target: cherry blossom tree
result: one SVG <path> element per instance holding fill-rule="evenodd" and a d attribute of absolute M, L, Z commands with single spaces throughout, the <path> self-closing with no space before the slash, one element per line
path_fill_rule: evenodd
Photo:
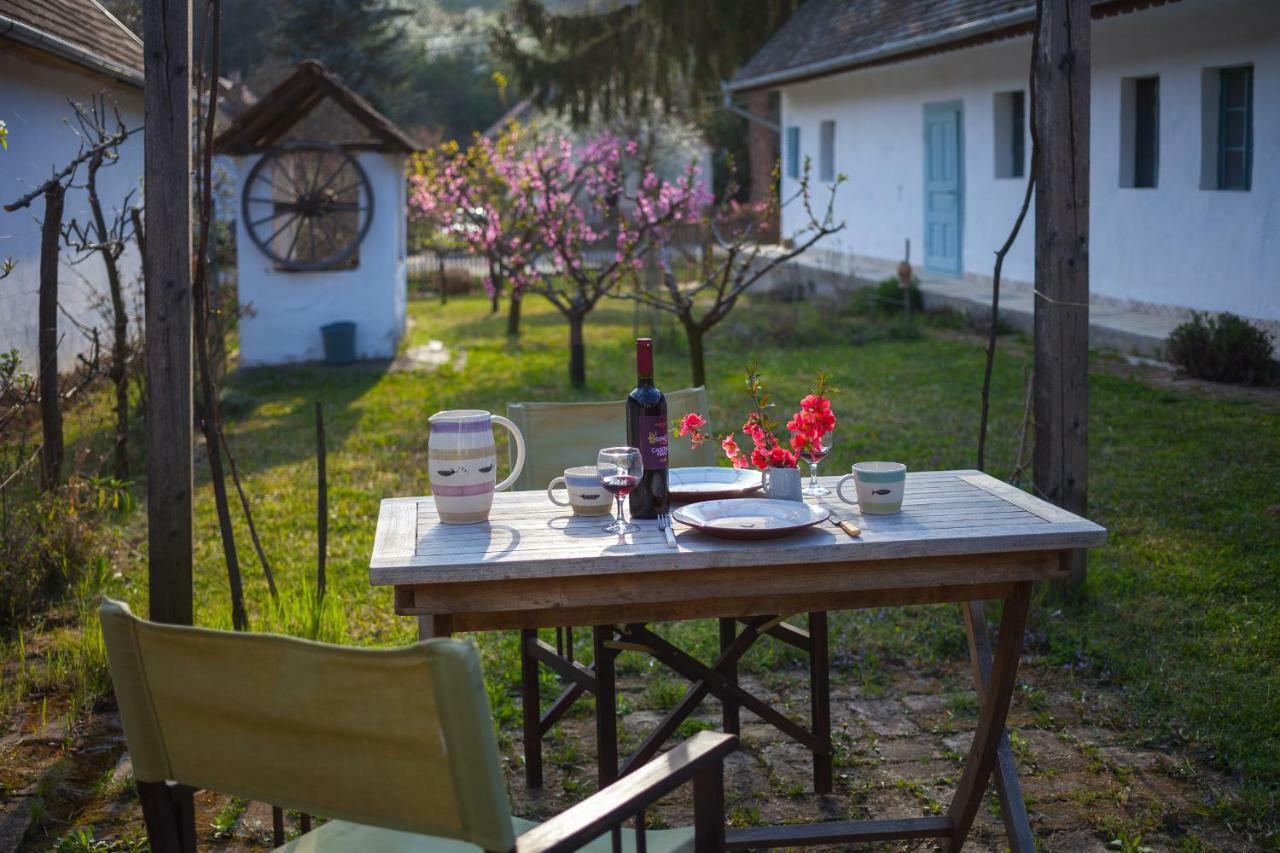
<path fill-rule="evenodd" d="M 519 301 L 527 289 L 543 294 L 566 319 L 569 327 L 569 377 L 574 388 L 585 385 L 584 323 L 587 316 L 624 276 L 641 267 L 644 254 L 669 241 L 672 225 L 696 221 L 710 199 L 693 164 L 676 179 L 663 179 L 642 164 L 638 144 L 606 133 L 579 144 L 564 134 L 541 137 L 531 130 L 512 125 L 495 142 L 478 136 L 470 147 L 445 146 L 425 156 L 412 180 L 411 207 L 414 213 L 475 254 L 485 257 L 497 275 L 485 279 L 491 296 L 506 282 L 510 285 L 513 302 L 509 332 L 519 320 Z"/>
<path fill-rule="evenodd" d="M 459 246 L 487 261 L 489 273 L 482 281 L 496 311 L 504 285 L 510 289 L 507 335 L 518 337 L 523 293 L 536 279 L 534 271 L 542 246 L 536 226 L 512 200 L 513 188 L 506 182 L 512 164 L 520 159 L 523 130 L 513 122 L 494 140 L 478 135 L 466 149 L 451 141 L 418 157 L 410 181 L 409 206 L 411 216 L 434 229 L 436 246 Z"/>

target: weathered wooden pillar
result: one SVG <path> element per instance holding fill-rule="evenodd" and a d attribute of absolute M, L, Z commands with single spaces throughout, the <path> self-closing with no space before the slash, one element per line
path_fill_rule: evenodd
<path fill-rule="evenodd" d="M 1045 498 L 1075 513 L 1085 514 L 1087 490 L 1089 262 L 1090 0 L 1041 0 L 1035 72 L 1035 121 L 1039 151 L 1036 171 L 1035 242 L 1035 356 L 1034 416 L 1035 422 L 1034 474 L 1036 487 Z M 1060 592 L 1077 594 L 1084 579 L 1085 563 L 1083 550 L 1068 555 L 1071 573 Z"/>
<path fill-rule="evenodd" d="M 53 181 L 43 193 L 44 199 L 39 277 L 38 320 L 39 387 L 42 430 L 42 488 L 48 492 L 61 485 L 64 447 L 58 360 L 58 302 L 59 260 L 65 189 L 61 183 Z"/>
<path fill-rule="evenodd" d="M 147 383 L 147 475 L 150 617 L 155 621 L 191 625 L 193 614 L 192 585 L 192 359 L 191 66 L 192 0 L 146 0 L 144 17 L 145 83 L 145 250 L 143 254 L 145 285 L 145 336 Z"/>

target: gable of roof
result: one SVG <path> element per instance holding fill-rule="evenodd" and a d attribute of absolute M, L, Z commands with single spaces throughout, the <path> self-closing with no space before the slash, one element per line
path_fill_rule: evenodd
<path fill-rule="evenodd" d="M 303 61 L 283 80 L 236 117 L 229 127 L 214 139 L 214 153 L 240 155 L 261 151 L 273 146 L 298 126 L 305 128 L 308 135 L 354 149 L 408 152 L 419 150 L 420 146 L 402 129 L 347 86 L 318 60 L 310 59 Z"/>
<path fill-rule="evenodd" d="M 142 41 L 96 0 L 0 0 L 0 39 L 18 42 L 118 80 L 139 87 L 143 86 L 144 58 Z"/>
<path fill-rule="evenodd" d="M 1036 0 L 807 0 L 724 87 L 732 92 L 773 87 L 866 67 L 900 61 L 1029 33 L 1035 21 Z M 1091 0 L 1093 18 L 1128 12 L 1177 0 Z"/>

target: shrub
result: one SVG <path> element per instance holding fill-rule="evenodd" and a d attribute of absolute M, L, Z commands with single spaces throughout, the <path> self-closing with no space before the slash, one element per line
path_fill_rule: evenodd
<path fill-rule="evenodd" d="M 865 314 L 896 314 L 904 311 L 903 291 L 899 281 L 895 276 L 883 280 L 873 287 L 860 288 L 853 293 L 851 306 L 856 313 Z M 908 288 L 911 306 L 913 313 L 923 312 L 923 299 L 919 286 L 919 279 L 913 277 Z"/>
<path fill-rule="evenodd" d="M 130 510 L 132 499 L 128 485 L 114 481 L 72 477 L 66 485 L 51 493 L 30 493 L 7 500 L 0 526 L 0 550 L 5 556 L 5 570 L 0 573 L 0 636 L 8 632 L 36 607 L 41 600 L 54 598 L 79 579 L 87 567 L 102 557 L 106 545 L 101 534 L 103 516 Z"/>
<path fill-rule="evenodd" d="M 1210 315 L 1195 313 L 1190 321 L 1180 324 L 1169 336 L 1166 346 L 1167 357 L 1189 376 L 1213 381 L 1249 384 L 1266 384 L 1277 379 L 1276 365 L 1272 360 L 1272 339 L 1269 333 L 1253 325 L 1243 318 L 1229 313 Z"/>

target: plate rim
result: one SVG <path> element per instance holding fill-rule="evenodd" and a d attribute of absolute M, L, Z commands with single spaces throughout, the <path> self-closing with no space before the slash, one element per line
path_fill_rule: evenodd
<path fill-rule="evenodd" d="M 798 502 L 773 498 L 739 497 L 696 501 L 671 510 L 674 519 L 693 528 L 704 532 L 715 531 L 732 531 L 739 533 L 752 528 L 718 528 L 711 525 L 690 520 L 686 515 L 687 510 L 704 503 L 719 503 L 727 501 L 752 501 L 794 505 L 798 503 L 808 509 L 813 515 L 811 520 L 798 522 L 785 528 L 760 528 L 755 530 L 761 531 L 768 530 L 779 535 L 800 530 L 817 524 L 830 516 L 830 510 L 802 501 Z"/>

